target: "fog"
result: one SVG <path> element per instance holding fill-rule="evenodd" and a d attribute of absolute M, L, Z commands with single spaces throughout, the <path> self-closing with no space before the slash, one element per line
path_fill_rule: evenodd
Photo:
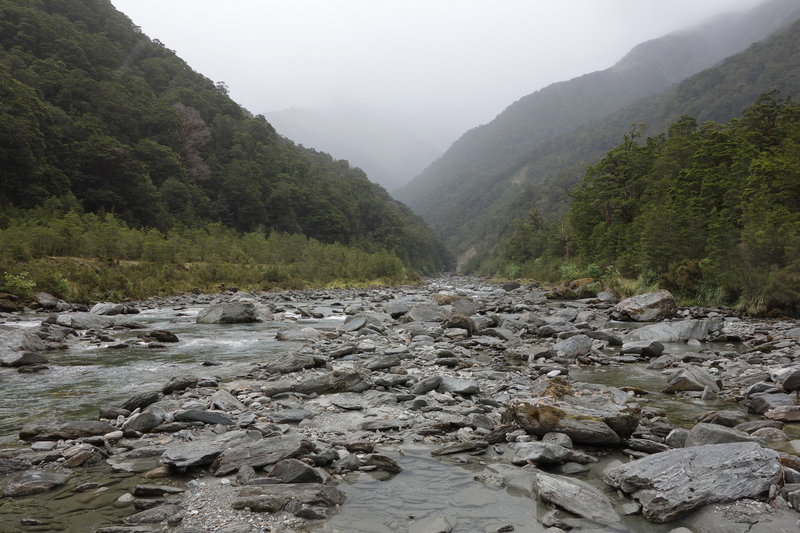
<path fill-rule="evenodd" d="M 112 0 L 113 4 L 153 39 L 158 39 L 207 77 L 227 83 L 231 97 L 256 115 L 291 108 L 336 109 L 348 107 L 375 114 L 444 149 L 468 129 L 489 121 L 515 100 L 549 84 L 611 66 L 636 44 L 698 23 L 719 13 L 753 7 L 762 0 L 440 0 L 228 0 Z"/>

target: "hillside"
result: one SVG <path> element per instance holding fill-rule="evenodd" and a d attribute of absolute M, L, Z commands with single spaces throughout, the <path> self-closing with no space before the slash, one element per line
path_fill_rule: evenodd
<path fill-rule="evenodd" d="M 294 108 L 265 114 L 266 117 L 279 133 L 303 145 L 332 154 L 336 158 L 344 159 L 364 170 L 371 180 L 391 191 L 406 183 L 409 176 L 415 176 L 441 155 L 440 150 L 390 122 L 374 117 L 363 111 L 343 109 L 332 109 L 322 110 Z"/>
<path fill-rule="evenodd" d="M 359 170 L 320 152 L 303 148 L 279 136 L 263 116 L 254 116 L 228 97 L 224 84 L 216 84 L 194 70 L 161 43 L 152 40 L 106 0 L 29 2 L 0 0 L 0 209 L 35 208 L 53 197 L 88 213 L 113 213 L 132 227 L 154 227 L 165 232 L 174 227 L 189 227 L 217 221 L 240 232 L 260 230 L 302 234 L 320 241 L 395 252 L 406 264 L 438 271 L 446 263 L 440 248 L 422 221 Z"/>
<path fill-rule="evenodd" d="M 645 97 L 657 94 L 676 82 L 698 72 L 743 49 L 800 16 L 800 5 L 793 1 L 774 0 L 747 12 L 723 16 L 696 27 L 639 45 L 612 68 L 552 85 L 525 97 L 511 105 L 492 122 L 469 131 L 440 158 L 395 195 L 420 214 L 454 252 L 463 253 L 471 248 L 485 250 L 495 242 L 509 220 L 507 198 L 513 197 L 517 203 L 529 205 L 539 197 L 524 188 L 531 182 L 539 183 L 562 172 L 581 170 L 597 155 L 609 149 L 625 130 L 615 131 L 610 142 L 604 137 L 586 136 L 581 127 L 608 116 Z"/>

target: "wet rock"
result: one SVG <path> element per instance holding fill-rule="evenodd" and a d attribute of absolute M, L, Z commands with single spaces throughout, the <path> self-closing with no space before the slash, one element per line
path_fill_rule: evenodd
<path fill-rule="evenodd" d="M 770 419 L 785 422 L 800 422 L 800 405 L 781 405 L 768 410 L 764 414 L 764 416 Z"/>
<path fill-rule="evenodd" d="M 107 434 L 117 429 L 106 422 L 98 421 L 66 421 L 64 422 L 34 423 L 25 425 L 19 432 L 20 439 L 29 441 L 34 440 L 49 440 L 72 439 Z"/>
<path fill-rule="evenodd" d="M 696 320 L 687 320 L 671 322 L 661 322 L 645 326 L 632 330 L 623 337 L 624 342 L 644 341 L 671 342 L 685 342 L 691 340 L 702 340 L 707 338 L 709 333 L 709 321 L 706 319 L 698 319 Z"/>
<path fill-rule="evenodd" d="M 722 425 L 729 427 L 734 427 L 746 421 L 747 417 L 745 413 L 739 411 L 727 410 L 721 411 L 712 411 L 705 413 L 697 418 L 697 422 L 703 422 Z"/>
<path fill-rule="evenodd" d="M 154 330 L 149 332 L 148 332 L 140 337 L 143 340 L 147 342 L 172 343 L 176 343 L 180 341 L 174 333 L 164 330 Z"/>
<path fill-rule="evenodd" d="M 769 410 L 773 410 L 782 406 L 794 406 L 794 401 L 787 393 L 758 393 L 750 396 L 746 402 L 749 412 L 757 414 L 763 414 Z"/>
<path fill-rule="evenodd" d="M 653 340 L 644 340 L 642 341 L 634 341 L 623 343 L 619 353 L 624 354 L 633 354 L 642 355 L 646 357 L 658 357 L 664 352 L 664 346 L 660 342 Z"/>
<path fill-rule="evenodd" d="M 640 409 L 625 392 L 615 388 L 592 384 L 574 383 L 565 377 L 560 376 L 550 379 L 538 378 L 531 390 L 531 399 L 513 401 L 503 414 L 503 421 L 508 423 L 513 422 L 531 434 L 541 436 L 550 432 L 566 433 L 574 442 L 598 445 L 619 445 L 623 439 L 630 436 L 640 421 Z"/>
<path fill-rule="evenodd" d="M 278 479 L 283 483 L 322 483 L 324 480 L 318 471 L 313 467 L 297 459 L 290 458 L 279 461 L 272 469 L 269 473 L 267 477 Z"/>
<path fill-rule="evenodd" d="M 281 341 L 308 342 L 314 342 L 320 339 L 321 335 L 321 332 L 311 327 L 295 328 L 292 327 L 288 328 L 281 328 L 276 334 L 276 340 Z"/>
<path fill-rule="evenodd" d="M 451 455 L 459 453 L 469 453 L 486 449 L 488 447 L 488 443 L 484 441 L 469 441 L 448 445 L 430 452 L 432 456 L 438 456 Z"/>
<path fill-rule="evenodd" d="M 137 314 L 141 312 L 135 306 L 119 303 L 104 302 L 95 304 L 90 310 L 89 312 L 93 314 L 109 316 L 124 314 Z"/>
<path fill-rule="evenodd" d="M 119 408 L 132 412 L 138 408 L 143 409 L 159 400 L 161 396 L 158 391 L 150 391 L 137 394 L 125 401 Z"/>
<path fill-rule="evenodd" d="M 597 461 L 597 459 L 582 452 L 565 447 L 559 444 L 544 442 L 523 442 L 514 445 L 515 454 L 512 460 L 513 464 L 523 465 L 529 462 L 533 462 L 537 464 L 545 464 L 550 465 L 571 462 L 582 464 L 589 464 Z"/>
<path fill-rule="evenodd" d="M 198 314 L 196 320 L 197 324 L 222 324 L 245 323 L 251 323 L 259 321 L 255 304 L 252 302 L 243 301 L 245 302 L 221 303 L 212 305 L 201 310 Z"/>
<path fill-rule="evenodd" d="M 132 495 L 139 498 L 147 498 L 158 497 L 183 493 L 185 489 L 170 486 L 160 485 L 136 485 L 132 491 Z"/>
<path fill-rule="evenodd" d="M 616 335 L 601 331 L 586 331 L 584 334 L 593 339 L 602 341 L 606 342 L 610 346 L 623 346 L 623 342 L 621 338 Z"/>
<path fill-rule="evenodd" d="M 26 351 L 22 351 L 18 352 L 0 352 L 0 366 L 16 368 L 47 363 L 46 357 L 38 353 Z"/>
<path fill-rule="evenodd" d="M 18 497 L 41 493 L 51 490 L 66 483 L 70 479 L 70 474 L 59 473 L 35 469 L 31 469 L 19 473 L 13 476 L 8 484 L 3 491 L 4 497 Z"/>
<path fill-rule="evenodd" d="M 115 327 L 122 327 L 134 329 L 143 327 L 132 319 L 125 316 L 116 317 L 101 315 L 85 312 L 77 312 L 58 315 L 55 323 L 61 326 L 78 330 L 103 330 Z"/>
<path fill-rule="evenodd" d="M 243 440 L 233 443 L 217 456 L 211 465 L 211 472 L 218 476 L 223 476 L 238 471 L 242 466 L 247 465 L 255 469 L 274 464 L 285 459 L 300 457 L 313 451 L 313 445 L 307 441 L 302 441 L 295 437 L 277 436 L 254 441 L 250 440 Z"/>
<path fill-rule="evenodd" d="M 716 378 L 704 370 L 696 366 L 688 366 L 680 371 L 669 380 L 662 392 L 671 393 L 689 391 L 704 391 L 707 387 L 714 392 L 719 392 L 721 389 Z"/>
<path fill-rule="evenodd" d="M 369 467 L 379 471 L 395 474 L 402 472 L 403 468 L 394 460 L 382 454 L 371 453 L 362 459 L 362 467 Z"/>
<path fill-rule="evenodd" d="M 685 447 L 712 444 L 717 444 L 735 442 L 757 442 L 763 444 L 763 441 L 744 432 L 728 427 L 716 424 L 706 423 L 699 423 L 691 428 L 684 444 Z"/>
<path fill-rule="evenodd" d="M 39 352 L 44 351 L 46 347 L 43 341 L 35 332 L 24 329 L 11 328 L 0 325 L 0 354 L 0 358 L 5 359 L 8 352 L 17 352 L 21 351 L 34 352 Z"/>
<path fill-rule="evenodd" d="M 558 357 L 563 357 L 573 359 L 588 354 L 592 347 L 592 339 L 586 335 L 578 334 L 558 342 L 552 348 Z"/>
<path fill-rule="evenodd" d="M 634 296 L 620 301 L 615 307 L 615 311 L 623 318 L 642 322 L 646 322 L 660 320 L 674 316 L 677 311 L 677 304 L 674 297 L 669 291 L 664 290 L 660 290 L 655 292 Z"/>
<path fill-rule="evenodd" d="M 770 486 L 780 478 L 781 470 L 778 453 L 754 443 L 731 443 L 696 446 L 654 454 L 627 464 L 608 473 L 605 478 L 606 483 L 629 494 L 642 504 L 644 517 L 654 522 L 666 522 L 679 517 L 696 508 L 712 503 L 756 497 L 768 491 Z"/>
<path fill-rule="evenodd" d="M 577 479 L 537 472 L 534 483 L 534 488 L 537 496 L 543 501 L 551 503 L 580 517 L 602 524 L 614 524 L 621 521 L 619 515 L 615 512 L 611 501 L 602 493 L 590 485 Z"/>

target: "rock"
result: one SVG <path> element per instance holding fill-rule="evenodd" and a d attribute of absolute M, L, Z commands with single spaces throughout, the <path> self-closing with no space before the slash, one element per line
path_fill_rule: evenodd
<path fill-rule="evenodd" d="M 107 434 L 117 429 L 106 422 L 98 421 L 66 421 L 64 422 L 34 423 L 25 425 L 19 432 L 19 438 L 23 440 L 49 440 L 72 439 Z"/>
<path fill-rule="evenodd" d="M 615 310 L 621 317 L 641 322 L 645 322 L 661 320 L 674 316 L 677 311 L 677 304 L 672 294 L 666 290 L 660 290 L 654 292 L 635 296 L 622 300 L 615 306 Z"/>
<path fill-rule="evenodd" d="M 448 518 L 441 514 L 432 514 L 422 519 L 416 520 L 409 524 L 408 529 L 408 533 L 450 533 L 453 531 L 453 527 Z"/>
<path fill-rule="evenodd" d="M 13 329 L 0 326 L 0 360 L 5 360 L 7 355 L 13 355 L 8 352 L 17 352 L 21 351 L 32 352 L 40 352 L 45 350 L 46 346 L 40 337 L 33 331 L 25 329 Z"/>
<path fill-rule="evenodd" d="M 473 320 L 464 314 L 455 313 L 442 322 L 442 327 L 446 329 L 453 328 L 461 329 L 466 331 L 468 336 L 472 336 L 477 330 L 476 326 Z"/>
<path fill-rule="evenodd" d="M 178 338 L 174 333 L 164 330 L 153 330 L 141 336 L 142 340 L 163 343 L 175 343 L 180 342 Z"/>
<path fill-rule="evenodd" d="M 137 394 L 127 400 L 119 407 L 131 412 L 137 409 L 137 408 L 142 409 L 158 401 L 162 395 L 157 391 L 150 391 Z"/>
<path fill-rule="evenodd" d="M 35 469 L 29 469 L 14 475 L 2 492 L 5 497 L 18 497 L 41 493 L 51 490 L 66 483 L 71 478 L 69 474 L 58 473 Z"/>
<path fill-rule="evenodd" d="M 610 346 L 622 346 L 623 344 L 622 339 L 615 335 L 606 332 L 600 331 L 587 331 L 583 334 L 593 339 L 602 341 L 606 342 Z"/>
<path fill-rule="evenodd" d="M 606 483 L 631 495 L 642 504 L 644 518 L 654 522 L 666 522 L 677 518 L 694 509 L 711 503 L 732 501 L 744 498 L 754 498 L 766 492 L 781 477 L 781 466 L 778 453 L 754 443 L 731 443 L 696 446 L 659 453 L 631 462 L 608 473 L 605 478 Z"/>
<path fill-rule="evenodd" d="M 120 303 L 114 303 L 107 302 L 103 303 L 97 303 L 88 311 L 93 314 L 109 316 L 124 314 L 138 314 L 140 311 L 133 306 Z"/>
<path fill-rule="evenodd" d="M 61 326 L 78 330 L 86 330 L 90 329 L 103 330 L 115 327 L 138 328 L 143 326 L 126 317 L 114 317 L 84 312 L 71 313 L 61 314 L 56 317 L 56 324 Z"/>
<path fill-rule="evenodd" d="M 781 405 L 768 410 L 764 414 L 764 416 L 770 419 L 785 422 L 800 422 L 800 405 Z"/>
<path fill-rule="evenodd" d="M 534 483 L 534 488 L 537 495 L 542 501 L 551 503 L 580 517 L 605 525 L 618 523 L 622 520 L 615 511 L 611 502 L 604 494 L 585 482 L 571 478 L 537 472 Z"/>
<path fill-rule="evenodd" d="M 423 395 L 427 393 L 436 389 L 440 385 L 442 380 L 442 376 L 437 375 L 431 376 L 422 379 L 411 387 L 410 393 L 416 395 Z"/>
<path fill-rule="evenodd" d="M 749 412 L 757 414 L 764 414 L 766 411 L 775 409 L 782 406 L 794 406 L 794 401 L 787 393 L 758 393 L 750 396 L 746 402 Z"/>
<path fill-rule="evenodd" d="M 182 410 L 174 412 L 174 420 L 179 421 L 198 421 L 207 424 L 211 424 L 234 425 L 235 423 L 227 414 L 219 411 L 212 411 L 200 409 L 191 409 L 187 410 Z"/>
<path fill-rule="evenodd" d="M 165 464 L 180 469 L 189 467 L 208 466 L 224 451 L 236 445 L 237 441 L 246 441 L 244 432 L 230 432 L 222 435 L 207 437 L 185 442 L 177 441 L 169 444 L 166 450 L 161 454 L 160 461 Z"/>
<path fill-rule="evenodd" d="M 296 392 L 304 394 L 330 394 L 342 392 L 363 392 L 371 387 L 368 372 L 354 368 L 350 369 L 340 369 L 320 375 L 304 377 L 301 382 L 293 378 L 285 378 L 272 382 L 267 383 L 261 388 L 266 397 L 286 392 Z"/>
<path fill-rule="evenodd" d="M 229 392 L 223 389 L 219 389 L 211 395 L 210 399 L 212 408 L 216 408 L 228 412 L 238 411 L 243 412 L 247 410 L 247 407 Z"/>
<path fill-rule="evenodd" d="M 623 439 L 630 436 L 640 421 L 640 408 L 634 403 L 630 402 L 630 397 L 619 389 L 594 384 L 574 383 L 565 377 L 558 376 L 550 379 L 538 377 L 531 389 L 531 397 L 526 400 L 518 400 L 511 402 L 502 417 L 503 422 L 516 424 L 527 432 L 539 436 L 552 432 L 566 433 L 574 442 L 598 445 L 619 445 Z"/>
<path fill-rule="evenodd" d="M 52 310 L 56 309 L 61 301 L 52 295 L 48 293 L 44 292 L 40 292 L 35 295 L 35 300 L 43 309 L 48 310 Z"/>
<path fill-rule="evenodd" d="M 311 411 L 304 409 L 285 409 L 283 410 L 273 411 L 269 413 L 269 418 L 273 423 L 280 424 L 298 423 L 303 420 L 313 418 L 315 414 Z"/>
<path fill-rule="evenodd" d="M 18 352 L 10 352 L 0 353 L 0 366 L 16 368 L 47 363 L 47 359 L 42 355 L 38 353 L 26 351 L 22 351 Z"/>
<path fill-rule="evenodd" d="M 253 302 L 243 301 L 232 303 L 221 303 L 209 306 L 201 310 L 198 314 L 196 320 L 197 324 L 222 324 L 245 323 L 251 323 L 259 321 L 255 304 Z"/>
<path fill-rule="evenodd" d="M 454 378 L 446 376 L 442 376 L 439 384 L 436 389 L 439 393 L 451 393 L 466 396 L 472 395 L 480 393 L 480 388 L 478 383 L 474 381 L 464 379 Z"/>
<path fill-rule="evenodd" d="M 284 483 L 322 483 L 323 479 L 319 472 L 311 466 L 297 459 L 290 458 L 279 461 L 272 469 L 269 473 L 267 477 L 279 479 Z"/>
<path fill-rule="evenodd" d="M 568 462 L 574 462 L 582 464 L 590 464 L 598 460 L 586 454 L 554 443 L 544 442 L 522 442 L 514 445 L 515 454 L 512 460 L 513 464 L 523 465 L 530 461 L 539 464 L 562 464 Z"/>
<path fill-rule="evenodd" d="M 658 357 L 664 352 L 664 346 L 660 342 L 653 340 L 645 340 L 641 341 L 634 341 L 623 343 L 619 354 L 640 354 L 646 357 Z"/>
<path fill-rule="evenodd" d="M 163 409 L 159 408 L 154 408 L 143 411 L 132 416 L 123 424 L 122 429 L 124 430 L 128 429 L 143 433 L 147 433 L 157 426 L 163 423 L 165 419 L 165 413 Z"/>
<path fill-rule="evenodd" d="M 375 468 L 375 470 L 396 474 L 403 471 L 402 467 L 394 460 L 382 454 L 372 453 L 365 457 L 362 462 L 362 466 Z"/>
<path fill-rule="evenodd" d="M 685 342 L 693 339 L 702 340 L 708 337 L 709 331 L 709 321 L 706 319 L 698 319 L 696 320 L 687 320 L 671 322 L 662 322 L 645 326 L 632 330 L 622 338 L 625 343 L 637 341 L 678 342 Z"/>
<path fill-rule="evenodd" d="M 416 322 L 439 322 L 447 319 L 449 315 L 447 311 L 436 305 L 423 304 L 412 305 L 405 316 L 405 320 Z"/>
<path fill-rule="evenodd" d="M 317 366 L 317 362 L 311 354 L 289 353 L 284 353 L 274 360 L 265 365 L 263 369 L 272 374 L 286 374 Z"/>
<path fill-rule="evenodd" d="M 432 456 L 438 456 L 451 455 L 459 453 L 468 453 L 483 450 L 488 447 L 488 443 L 484 441 L 468 441 L 449 445 L 437 449 L 430 452 Z"/>
<path fill-rule="evenodd" d="M 795 365 L 790 367 L 784 368 L 771 372 L 772 381 L 779 385 L 787 392 L 791 392 L 800 390 L 800 365 Z"/>
<path fill-rule="evenodd" d="M 158 485 L 136 485 L 132 492 L 133 496 L 140 498 L 145 498 L 160 497 L 166 495 L 179 494 L 184 492 L 184 489 L 177 487 Z"/>
<path fill-rule="evenodd" d="M 714 504 L 702 507 L 686 517 L 686 523 L 691 524 L 691 529 L 688 533 L 700 532 L 705 533 L 795 533 L 798 528 L 798 515 L 796 510 L 782 508 L 773 502 L 762 502 L 751 500 L 743 500 L 735 502 Z"/>
<path fill-rule="evenodd" d="M 308 342 L 316 342 L 321 336 L 321 332 L 311 327 L 295 328 L 290 327 L 280 329 L 276 334 L 276 340 L 281 341 Z"/>
<path fill-rule="evenodd" d="M 699 367 L 695 366 L 688 366 L 672 377 L 662 391 L 666 393 L 671 393 L 689 391 L 704 391 L 706 387 L 715 392 L 719 392 L 721 389 L 716 379 L 707 372 Z"/>
<path fill-rule="evenodd" d="M 391 300 L 384 305 L 384 312 L 390 315 L 393 319 L 397 319 L 406 314 L 410 309 L 411 305 L 409 302 L 401 300 Z"/>
<path fill-rule="evenodd" d="M 130 524 L 157 524 L 166 521 L 174 525 L 181 522 L 182 517 L 181 510 L 179 506 L 171 504 L 167 504 L 145 510 L 125 518 L 124 522 Z"/>
<path fill-rule="evenodd" d="M 161 392 L 165 395 L 169 395 L 173 392 L 186 390 L 188 388 L 195 388 L 199 382 L 198 376 L 186 375 L 184 376 L 173 376 L 163 387 Z"/>
<path fill-rule="evenodd" d="M 395 355 L 387 355 L 372 360 L 368 362 L 365 366 L 368 370 L 373 371 L 385 370 L 394 367 L 399 366 L 401 362 L 399 357 Z"/>
<path fill-rule="evenodd" d="M 551 349 L 560 357 L 572 359 L 588 354 L 592 347 L 592 339 L 586 335 L 578 334 L 558 342 Z"/>
<path fill-rule="evenodd" d="M 697 418 L 697 422 L 704 422 L 721 425 L 729 427 L 734 427 L 746 421 L 748 416 L 743 412 L 730 410 L 723 410 L 721 411 L 712 411 L 705 413 Z"/>
<path fill-rule="evenodd" d="M 333 486 L 318 484 L 279 484 L 275 485 L 248 486 L 243 488 L 232 503 L 233 509 L 242 509 L 249 508 L 253 512 L 269 512 L 276 513 L 284 510 L 293 502 L 305 505 L 330 507 L 344 503 L 345 495 Z"/>
<path fill-rule="evenodd" d="M 211 472 L 218 476 L 223 476 L 238 471 L 242 466 L 247 465 L 255 469 L 274 464 L 285 459 L 300 457 L 313 451 L 313 445 L 307 441 L 301 441 L 295 437 L 277 436 L 254 441 L 248 440 L 241 440 L 228 447 L 216 457 L 211 466 Z"/>
<path fill-rule="evenodd" d="M 735 442 L 757 442 L 763 444 L 763 441 L 744 432 L 728 427 L 716 424 L 706 423 L 701 422 L 691 428 L 684 444 L 685 447 L 712 444 L 717 444 Z"/>

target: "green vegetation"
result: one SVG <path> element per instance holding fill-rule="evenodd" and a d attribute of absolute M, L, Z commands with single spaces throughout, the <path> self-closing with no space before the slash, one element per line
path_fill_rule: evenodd
<path fill-rule="evenodd" d="M 414 275 L 395 254 L 378 249 L 371 252 L 338 244 L 325 244 L 306 236 L 267 232 L 261 229 L 241 234 L 219 223 L 210 223 L 200 227 L 175 226 L 165 233 L 155 229 L 132 229 L 115 215 L 82 214 L 58 209 L 51 200 L 46 208 L 18 211 L 5 221 L 5 228 L 0 231 L 0 272 L 4 272 L 0 292 L 7 292 L 28 301 L 40 290 L 69 301 L 86 302 L 101 300 L 142 299 L 151 296 L 198 290 L 208 292 L 231 286 L 249 290 L 292 289 L 333 285 L 366 284 L 398 284 L 414 279 Z"/>
<path fill-rule="evenodd" d="M 547 223 L 536 211 L 514 226 L 513 231 L 498 249 L 495 265 L 521 275 L 554 274 L 557 267 L 561 276 L 570 280 L 583 275 L 614 284 L 621 277 L 638 278 L 643 285 L 666 287 L 687 301 L 709 304 L 729 304 L 753 314 L 800 314 L 800 106 L 789 98 L 781 99 L 773 92 L 761 96 L 756 103 L 726 125 L 708 121 L 700 125 L 687 115 L 672 124 L 667 133 L 643 139 L 639 128 L 634 128 L 602 160 L 588 168 L 581 185 L 571 190 L 572 204 L 564 224 Z"/>
<path fill-rule="evenodd" d="M 195 261 L 184 244 L 208 244 L 225 247 L 225 240 L 252 244 L 253 252 L 265 240 L 267 249 L 282 249 L 275 243 L 296 234 L 295 244 L 321 261 L 330 255 L 333 263 L 319 263 L 320 270 L 337 268 L 341 278 L 363 279 L 369 274 L 341 267 L 337 253 L 370 258 L 397 258 L 407 267 L 432 274 L 448 264 L 443 249 L 422 221 L 380 187 L 370 182 L 362 171 L 322 153 L 300 147 L 278 135 L 263 116 L 253 116 L 228 97 L 226 86 L 201 76 L 158 41 L 151 41 L 107 0 L 0 0 L 0 212 L 43 207 L 53 198 L 78 218 L 85 227 L 68 229 L 56 240 L 43 235 L 42 243 L 21 239 L 3 244 L 6 254 L 28 256 L 79 254 L 111 260 Z M 92 212 L 108 232 L 116 224 L 126 229 L 125 246 L 137 248 L 136 253 L 100 235 L 94 249 L 80 249 L 58 239 L 79 239 L 81 231 L 94 231 Z M 0 220 L 0 230 L 15 233 L 29 213 L 16 211 Z M 273 258 L 222 252 L 222 261 L 267 261 Z M 55 211 L 28 228 L 40 232 L 61 220 Z M 287 277 L 312 281 L 329 279 L 328 274 L 316 274 L 302 270 Z M 214 237 L 193 239 L 193 231 Z M 28 272 L 40 283 L 31 265 Z"/>

